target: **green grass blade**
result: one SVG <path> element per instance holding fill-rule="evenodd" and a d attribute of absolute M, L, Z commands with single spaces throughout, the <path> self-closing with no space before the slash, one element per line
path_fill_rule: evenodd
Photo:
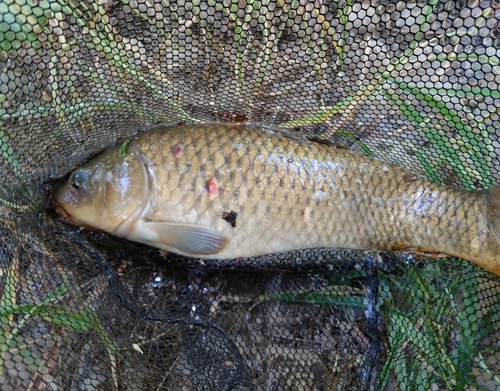
<path fill-rule="evenodd" d="M 405 54 L 398 59 L 393 65 L 389 66 L 386 73 L 391 75 L 393 71 L 398 68 L 398 66 L 405 63 L 410 58 L 421 43 L 420 41 L 424 34 L 423 30 L 425 26 L 428 22 L 429 17 L 432 15 L 436 6 L 439 2 L 439 0 L 430 0 L 428 4 L 423 8 L 422 13 L 422 21 L 420 24 L 417 32 L 414 39 L 410 44 L 408 49 Z"/>
<path fill-rule="evenodd" d="M 481 132 L 479 128 L 474 131 L 465 120 L 460 117 L 454 110 L 447 108 L 445 104 L 431 95 L 426 93 L 421 89 L 410 85 L 394 78 L 388 76 L 387 80 L 395 84 L 404 91 L 414 95 L 419 99 L 423 100 L 431 107 L 437 108 L 442 116 L 454 126 L 457 130 L 457 135 L 455 141 L 461 151 L 466 151 L 473 161 L 476 170 L 479 174 L 479 179 L 485 188 L 492 187 L 490 163 L 492 159 L 489 152 L 485 157 L 482 151 L 486 150 L 486 145 L 491 144 L 491 138 L 487 133 Z M 437 143 L 445 142 L 446 155 L 450 154 L 456 154 L 447 137 Z M 462 165 L 458 156 L 452 160 L 455 164 L 463 170 L 467 170 Z M 471 190 L 476 187 L 472 184 Z M 422 115 L 418 117 L 422 120 Z M 468 175 L 471 174 L 469 170 Z"/>
<path fill-rule="evenodd" d="M 435 168 L 427 156 L 419 149 L 414 146 L 411 143 L 407 142 L 403 144 L 407 147 L 407 148 L 411 150 L 418 159 L 425 171 L 427 178 L 437 183 L 444 184 L 444 182 L 440 175 Z"/>
<path fill-rule="evenodd" d="M 33 317 L 39 317 L 47 321 L 58 325 L 64 327 L 79 331 L 87 332 L 91 330 L 91 320 L 84 312 L 76 311 L 65 306 L 43 306 L 38 308 L 33 313 Z"/>
<path fill-rule="evenodd" d="M 402 111 L 404 115 L 408 117 L 413 123 L 421 129 L 432 144 L 437 148 L 440 153 L 442 158 L 446 159 L 450 165 L 458 175 L 464 185 L 468 189 L 475 189 L 475 186 L 468 173 L 470 169 L 468 171 L 449 142 L 445 134 L 439 129 L 434 129 L 429 127 L 430 122 L 428 118 L 423 117 L 421 113 L 415 109 L 412 105 L 408 104 L 398 95 L 385 89 L 384 95 Z"/>
<path fill-rule="evenodd" d="M 409 346 L 423 359 L 424 359 L 426 364 L 432 367 L 434 372 L 441 374 L 445 378 L 442 380 L 447 380 L 447 377 L 454 372 L 454 368 L 451 364 L 451 358 L 448 356 L 446 351 L 438 350 L 435 345 L 429 337 L 429 336 L 416 327 L 413 321 L 408 314 L 402 312 L 392 307 L 389 311 L 389 322 L 391 329 L 391 331 L 405 334 Z"/>
<path fill-rule="evenodd" d="M 319 304 L 327 304 L 348 307 L 357 307 L 364 308 L 364 303 L 363 299 L 364 291 L 360 289 L 345 285 L 340 286 L 329 286 L 322 290 L 302 290 L 281 292 L 277 294 L 261 295 L 249 309 L 249 311 L 255 308 L 266 301 L 277 301 L 298 303 Z"/>
<path fill-rule="evenodd" d="M 337 103 L 332 107 L 328 109 L 321 109 L 316 111 L 311 114 L 306 116 L 299 119 L 288 121 L 280 124 L 280 126 L 286 127 L 290 127 L 310 125 L 322 123 L 334 115 L 345 110 L 354 100 L 358 98 L 358 93 L 353 93 L 347 97 L 343 100 Z"/>
<path fill-rule="evenodd" d="M 11 265 L 6 274 L 4 288 L 0 298 L 0 316 L 4 316 L 8 314 L 9 309 L 17 305 L 16 300 L 17 294 L 16 294 L 18 278 L 18 262 L 12 259 Z"/>
<path fill-rule="evenodd" d="M 265 50 L 263 63 L 260 69 L 256 80 L 253 87 L 251 97 L 253 99 L 258 91 L 264 78 L 272 53 L 276 51 L 281 40 L 289 19 L 292 12 L 297 9 L 298 0 L 293 0 L 291 4 L 285 12 L 284 5 L 287 3 L 283 0 L 278 0 L 278 4 L 283 8 L 285 16 L 281 21 L 280 25 L 276 34 L 276 38 L 272 42 L 272 48 L 267 48 L 267 44 Z M 265 43 L 269 42 L 268 37 L 270 33 L 269 27 L 264 23 L 263 35 L 266 39 L 264 41 Z"/>
<path fill-rule="evenodd" d="M 194 122 L 195 120 L 158 87 L 148 80 L 144 75 L 142 71 L 138 71 L 134 62 L 130 59 L 125 50 L 118 45 L 114 43 L 114 35 L 110 28 L 107 24 L 98 24 L 103 30 L 99 30 L 95 28 L 89 27 L 87 22 L 92 21 L 96 13 L 89 10 L 85 3 L 66 0 L 57 0 L 60 5 L 69 8 L 75 17 L 77 23 L 82 30 L 82 33 L 87 34 L 92 37 L 92 41 L 81 41 L 87 46 L 92 49 L 105 53 L 109 62 L 114 66 L 123 72 L 129 74 L 141 83 L 154 94 L 158 96 L 179 112 L 185 118 Z M 89 23 L 90 27 L 95 23 Z"/>
<path fill-rule="evenodd" d="M 476 308 L 480 307 L 479 303 L 477 282 L 473 278 L 462 284 L 463 301 L 462 305 L 456 306 L 457 311 L 460 322 L 460 339 L 458 343 L 451 353 L 452 357 L 455 357 L 455 365 L 457 369 L 456 377 L 457 381 L 455 390 L 461 390 L 468 384 L 477 352 L 478 345 L 488 333 L 488 329 L 484 323 L 484 319 L 478 319 Z"/>
<path fill-rule="evenodd" d="M 370 156 L 375 156 L 375 154 L 368 146 L 368 145 L 363 142 L 360 138 L 349 132 L 344 130 L 339 129 L 333 134 L 337 135 L 347 137 L 355 141 L 362 150 L 365 155 Z"/>
<path fill-rule="evenodd" d="M 393 77 L 386 77 L 386 80 L 397 85 L 400 89 L 408 93 L 415 95 L 418 99 L 423 100 L 431 107 L 435 107 L 439 109 L 440 114 L 449 121 L 459 130 L 468 128 L 468 124 L 453 110 L 447 108 L 445 104 L 441 101 L 437 99 L 432 95 L 426 92 L 426 90 L 417 87 L 413 87 L 409 84 L 398 79 Z"/>
<path fill-rule="evenodd" d="M 389 332 L 388 335 L 388 355 L 385 361 L 380 374 L 379 381 L 379 389 L 385 390 L 390 378 L 391 371 L 395 365 L 396 360 L 401 360 L 401 358 L 398 358 L 397 355 L 401 350 L 404 341 L 401 335 L 394 332 L 393 333 Z M 403 390 L 403 388 L 400 389 Z"/>
<path fill-rule="evenodd" d="M 500 58 L 493 56 L 473 54 L 446 54 L 442 53 L 438 54 L 434 53 L 427 54 L 426 61 L 430 62 L 437 61 L 443 62 L 444 61 L 467 60 L 474 60 L 483 63 L 488 63 L 495 66 L 500 64 Z"/>
<path fill-rule="evenodd" d="M 500 90 L 493 89 L 485 87 L 477 87 L 463 86 L 459 88 L 446 88 L 442 87 L 438 88 L 434 87 L 427 87 L 419 87 L 417 93 L 423 94 L 431 96 L 444 96 L 466 98 L 477 98 L 477 96 L 497 98 L 500 98 Z M 411 88 L 411 86 L 407 83 L 405 83 Z M 386 79 L 390 79 L 387 76 Z M 417 88 L 416 86 L 412 87 Z"/>
<path fill-rule="evenodd" d="M 338 70 L 342 68 L 344 60 L 346 56 L 345 49 L 345 40 L 340 40 L 336 32 L 330 23 L 320 11 L 316 6 L 312 11 L 312 13 L 320 22 L 323 28 L 323 31 L 326 31 L 332 40 L 331 44 L 339 56 Z"/>

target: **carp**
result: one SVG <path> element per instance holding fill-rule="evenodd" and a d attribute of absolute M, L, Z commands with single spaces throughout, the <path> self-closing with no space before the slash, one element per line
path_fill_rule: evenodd
<path fill-rule="evenodd" d="M 461 190 L 431 182 L 400 167 L 344 149 L 287 136 L 278 131 L 260 129 L 256 127 L 211 124 L 207 125 L 179 125 L 155 128 L 133 137 L 127 145 L 107 150 L 73 172 L 66 181 L 55 189 L 54 196 L 60 211 L 78 225 L 98 228 L 118 236 L 186 256 L 210 259 L 232 259 L 316 247 L 336 247 L 367 250 L 415 252 L 429 256 L 456 256 L 472 262 L 500 276 L 500 187 L 477 191 Z"/>

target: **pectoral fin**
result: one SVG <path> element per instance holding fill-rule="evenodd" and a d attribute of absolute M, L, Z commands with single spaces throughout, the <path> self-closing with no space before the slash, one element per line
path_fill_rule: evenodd
<path fill-rule="evenodd" d="M 228 239 L 212 228 L 207 226 L 189 224 L 162 222 L 143 222 L 138 225 L 135 233 L 142 241 L 156 247 L 167 249 L 173 252 L 181 253 L 192 256 L 207 255 L 212 255 L 220 252 L 228 245 Z"/>

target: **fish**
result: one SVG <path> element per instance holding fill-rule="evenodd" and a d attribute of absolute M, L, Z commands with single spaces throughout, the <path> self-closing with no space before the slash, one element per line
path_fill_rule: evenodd
<path fill-rule="evenodd" d="M 306 140 L 276 129 L 245 125 L 201 124 L 182 124 L 155 128 L 140 133 L 122 145 L 105 151 L 71 173 L 68 179 L 55 189 L 53 196 L 61 213 L 79 226 L 97 228 L 115 235 L 181 255 L 203 259 L 234 259 L 309 248 L 332 247 L 362 250 L 411 252 L 432 257 L 457 256 L 500 276 L 500 186 L 484 190 L 462 190 L 432 182 L 406 169 L 356 152 Z"/>

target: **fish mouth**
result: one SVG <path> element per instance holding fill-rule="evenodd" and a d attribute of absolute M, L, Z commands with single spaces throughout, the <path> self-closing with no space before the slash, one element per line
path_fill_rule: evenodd
<path fill-rule="evenodd" d="M 55 207 L 55 212 L 59 214 L 62 217 L 66 219 L 71 219 L 71 214 L 70 214 L 60 205 L 59 205 Z"/>
<path fill-rule="evenodd" d="M 53 197 L 50 201 L 52 207 L 56 214 L 58 219 L 63 222 L 73 226 L 82 227 L 83 224 L 82 224 L 76 219 Z"/>
<path fill-rule="evenodd" d="M 62 184 L 58 184 L 53 190 L 48 198 L 47 203 L 47 208 L 50 210 L 54 211 L 59 215 L 64 218 L 68 218 L 68 220 L 71 216 L 57 199 L 61 195 L 62 189 L 61 191 Z"/>
<path fill-rule="evenodd" d="M 52 192 L 48 200 L 48 208 L 56 213 L 58 219 L 68 224 L 80 227 L 82 226 L 82 223 L 73 217 L 66 209 L 63 204 L 63 203 L 67 202 L 68 206 L 72 206 L 76 200 L 77 195 L 76 193 L 76 189 L 74 189 L 69 186 L 64 186 L 64 184 L 59 184 Z M 63 200 L 64 202 L 58 201 Z"/>

